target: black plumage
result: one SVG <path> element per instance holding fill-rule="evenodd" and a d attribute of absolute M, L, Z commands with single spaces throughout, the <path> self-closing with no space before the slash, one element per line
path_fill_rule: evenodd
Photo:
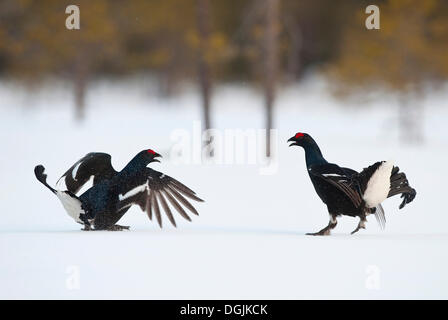
<path fill-rule="evenodd" d="M 174 216 L 169 204 L 184 218 L 192 221 L 184 207 L 194 214 L 198 215 L 197 211 L 187 199 L 203 202 L 203 200 L 196 196 L 195 192 L 177 180 L 162 173 L 147 167 L 151 162 L 159 162 L 159 154 L 150 149 L 139 152 L 120 172 L 115 171 L 111 164 L 111 155 L 104 153 L 89 153 L 73 165 L 58 181 L 62 179 L 65 183 L 67 191 L 56 190 L 47 184 L 43 165 L 36 166 L 35 173 L 37 179 L 58 196 L 68 213 L 79 223 L 84 224 L 84 230 L 120 230 L 130 228 L 116 224 L 132 205 L 137 204 L 152 220 L 153 214 L 161 228 L 163 210 L 170 221 L 176 227 Z M 79 191 L 93 176 L 93 186 L 79 196 L 76 195 Z"/>
<path fill-rule="evenodd" d="M 400 194 L 403 199 L 399 207 L 401 209 L 415 198 L 416 192 L 409 184 L 405 174 L 399 171 L 399 168 L 386 161 L 379 161 L 359 172 L 352 169 L 342 167 L 326 161 L 318 145 L 310 135 L 299 132 L 288 140 L 291 146 L 300 146 L 304 148 L 307 171 L 317 194 L 327 206 L 330 217 L 329 225 L 318 232 L 309 235 L 328 235 L 337 224 L 336 218 L 341 215 L 360 217 L 360 222 L 352 234 L 365 227 L 366 215 L 375 214 L 378 222 L 383 229 L 386 221 L 381 202 L 387 198 Z"/>

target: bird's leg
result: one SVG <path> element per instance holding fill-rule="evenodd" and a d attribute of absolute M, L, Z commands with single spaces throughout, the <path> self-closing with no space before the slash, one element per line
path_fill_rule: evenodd
<path fill-rule="evenodd" d="M 87 214 L 82 214 L 81 212 L 80 217 L 80 219 L 85 227 L 82 229 L 80 230 L 85 231 L 92 231 L 93 229 L 91 224 L 87 216 Z"/>
<path fill-rule="evenodd" d="M 89 231 L 93 230 L 90 225 L 91 224 L 84 224 L 84 228 L 80 229 L 83 231 Z"/>
<path fill-rule="evenodd" d="M 84 224 L 84 228 L 80 230 L 85 231 L 92 231 L 93 229 L 90 223 L 87 219 L 83 219 Z"/>
<path fill-rule="evenodd" d="M 113 225 L 107 228 L 106 229 L 106 230 L 111 231 L 116 231 L 129 230 L 130 228 L 129 226 Z"/>
<path fill-rule="evenodd" d="M 360 217 L 360 221 L 357 227 L 354 231 L 351 232 L 352 235 L 357 232 L 361 229 L 365 229 L 365 224 L 367 221 L 365 216 L 361 216 L 363 217 Z"/>
<path fill-rule="evenodd" d="M 335 228 L 337 224 L 336 216 L 331 214 L 330 215 L 330 220 L 328 225 L 324 228 L 318 232 L 314 233 L 307 233 L 306 235 L 320 236 L 329 235 L 330 235 L 331 230 Z"/>

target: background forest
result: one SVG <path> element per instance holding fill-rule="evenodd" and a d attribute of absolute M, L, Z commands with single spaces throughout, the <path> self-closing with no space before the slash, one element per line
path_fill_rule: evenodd
<path fill-rule="evenodd" d="M 330 85 L 328 90 L 343 99 L 359 93 L 392 92 L 399 101 L 399 126 L 406 141 L 420 141 L 423 135 L 419 119 L 422 113 L 420 101 L 429 88 L 441 89 L 448 76 L 448 2 L 439 0 L 379 0 L 374 3 L 380 7 L 381 30 L 369 30 L 364 26 L 367 15 L 364 9 L 372 2 L 361 0 L 332 1 L 324 0 L 232 0 L 224 1 L 204 0 L 134 1 L 100 0 L 92 1 L 80 0 L 76 3 L 81 9 L 81 25 L 79 30 L 65 29 L 66 7 L 72 2 L 53 0 L 1 0 L 0 5 L 0 77 L 17 80 L 28 86 L 36 86 L 49 77 L 62 78 L 72 83 L 76 119 L 83 120 L 87 106 L 86 97 L 90 84 L 97 79 L 123 79 L 138 75 L 150 75 L 157 83 L 157 96 L 174 96 L 185 83 L 194 84 L 201 96 L 202 119 L 205 128 L 213 128 L 213 88 L 221 84 L 240 83 L 258 88 L 264 100 L 259 110 L 265 114 L 265 128 L 274 128 L 273 115 L 277 88 L 301 82 L 310 74 L 320 74 Z"/>

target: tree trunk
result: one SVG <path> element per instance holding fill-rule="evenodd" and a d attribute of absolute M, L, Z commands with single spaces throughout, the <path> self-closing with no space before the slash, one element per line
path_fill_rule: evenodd
<path fill-rule="evenodd" d="M 278 20 L 279 0 L 265 0 L 266 9 L 264 38 L 263 49 L 264 63 L 263 61 L 264 68 L 263 72 L 264 84 L 265 106 L 266 117 L 265 121 L 266 133 L 266 156 L 271 157 L 271 144 L 270 131 L 273 125 L 273 107 L 275 96 L 275 88 L 277 77 L 278 59 L 277 54 L 278 48 L 277 37 L 279 18 Z"/>
<path fill-rule="evenodd" d="M 85 101 L 86 91 L 88 79 L 88 68 L 87 63 L 81 56 L 77 59 L 75 67 L 74 88 L 75 110 L 75 119 L 80 122 L 84 120 L 85 116 Z"/>
<path fill-rule="evenodd" d="M 294 17 L 290 17 L 287 21 L 287 25 L 289 36 L 290 41 L 290 45 L 288 54 L 287 67 L 287 71 L 289 80 L 294 81 L 298 79 L 300 75 L 301 71 L 301 62 L 302 40 L 302 30 L 300 24 L 296 21 L 295 21 Z"/>
<path fill-rule="evenodd" d="M 209 63 L 206 58 L 206 53 L 208 49 L 208 45 L 210 30 L 210 5 L 209 0 L 197 0 L 197 25 L 200 45 L 198 55 L 198 75 L 202 101 L 203 114 L 204 130 L 207 130 L 211 128 L 210 106 L 211 94 L 211 72 Z M 206 138 L 205 145 L 211 144 L 211 137 Z"/>

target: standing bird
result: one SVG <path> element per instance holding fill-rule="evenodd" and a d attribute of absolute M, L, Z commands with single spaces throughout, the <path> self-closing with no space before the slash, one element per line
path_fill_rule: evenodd
<path fill-rule="evenodd" d="M 343 215 L 361 218 L 358 226 L 351 234 L 357 233 L 361 228 L 365 230 L 366 216 L 374 213 L 381 228 L 385 227 L 385 217 L 381 202 L 390 197 L 400 194 L 403 200 L 399 207 L 401 209 L 415 198 L 417 192 L 409 184 L 405 174 L 399 171 L 398 167 L 394 166 L 390 161 L 380 161 L 364 169 L 359 173 L 352 169 L 341 167 L 325 160 L 317 144 L 309 134 L 299 132 L 288 140 L 291 146 L 301 146 L 305 151 L 306 166 L 315 190 L 321 199 L 327 206 L 330 217 L 329 225 L 315 233 L 308 233 L 308 235 L 328 235 L 337 225 L 336 217 Z"/>
<path fill-rule="evenodd" d="M 137 204 L 146 213 L 151 221 L 153 212 L 160 227 L 162 227 L 161 206 L 171 223 L 177 226 L 167 201 L 187 220 L 192 221 L 181 204 L 197 215 L 199 214 L 186 198 L 203 202 L 193 191 L 180 182 L 166 175 L 147 167 L 151 162 L 160 162 L 157 158 L 162 156 L 150 149 L 140 152 L 119 172 L 115 171 L 111 164 L 111 155 L 104 153 L 89 153 L 73 165 L 58 181 L 63 179 L 67 188 L 66 191 L 56 190 L 47 184 L 46 179 L 45 168 L 41 165 L 36 166 L 34 170 L 38 180 L 48 188 L 59 198 L 68 214 L 77 222 L 84 225 L 84 230 L 107 230 L 116 231 L 130 228 L 126 226 L 121 226 L 116 224 L 132 205 Z M 89 179 L 93 176 L 93 186 L 79 196 L 75 195 Z"/>

